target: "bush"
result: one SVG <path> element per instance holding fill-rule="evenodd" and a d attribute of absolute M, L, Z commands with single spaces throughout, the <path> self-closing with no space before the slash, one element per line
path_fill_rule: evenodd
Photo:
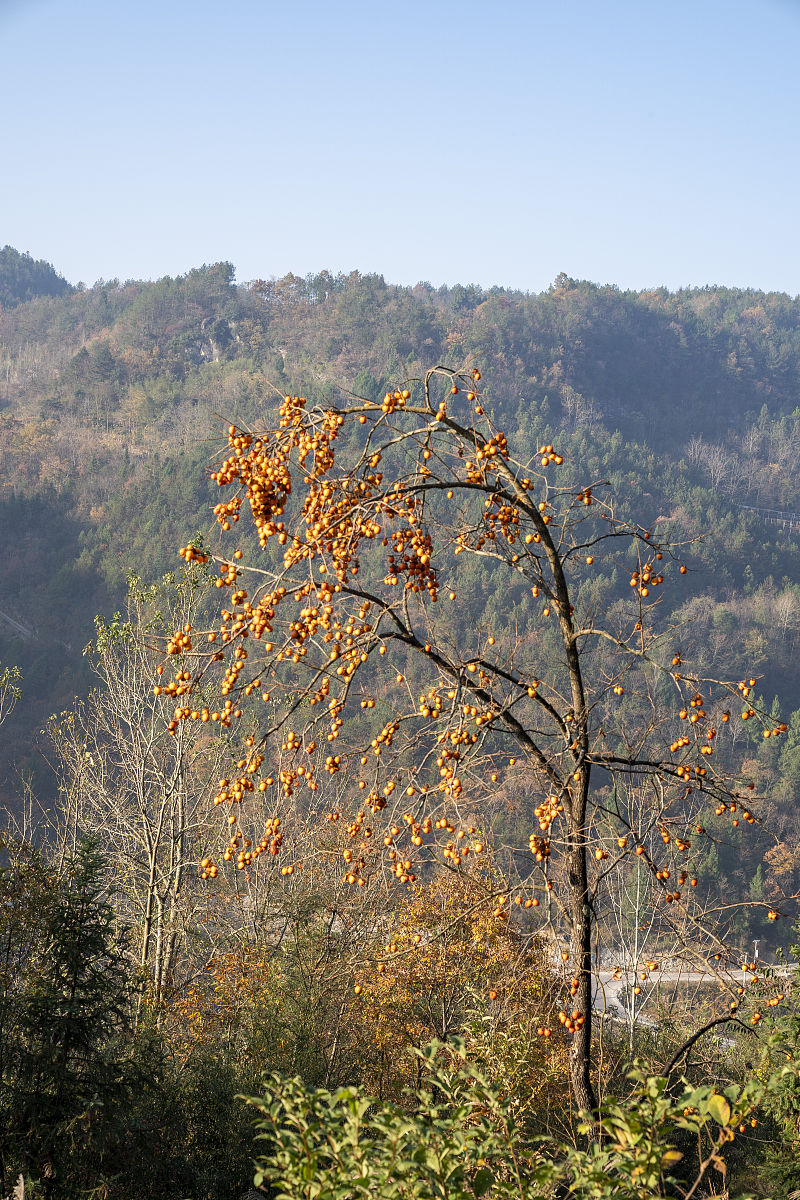
<path fill-rule="evenodd" d="M 419 1088 L 407 1093 L 408 1105 L 380 1104 L 351 1087 L 332 1092 L 274 1076 L 264 1097 L 246 1099 L 261 1115 L 257 1137 L 269 1147 L 256 1161 L 255 1185 L 270 1184 L 277 1200 L 470 1200 L 552 1200 L 553 1195 L 568 1195 L 576 1200 L 640 1200 L 686 1194 L 715 1170 L 725 1175 L 725 1149 L 764 1091 L 764 1086 L 754 1083 L 720 1092 L 710 1087 L 684 1088 L 678 1096 L 669 1096 L 666 1079 L 634 1071 L 632 1097 L 624 1104 L 610 1102 L 579 1126 L 580 1145 L 561 1144 L 549 1138 L 528 1139 L 521 1131 L 515 1098 L 492 1088 L 478 1068 L 466 1061 L 463 1041 L 445 1045 L 435 1041 L 418 1053 L 424 1080 Z M 675 1142 L 698 1146 L 697 1160 L 684 1155 Z"/>

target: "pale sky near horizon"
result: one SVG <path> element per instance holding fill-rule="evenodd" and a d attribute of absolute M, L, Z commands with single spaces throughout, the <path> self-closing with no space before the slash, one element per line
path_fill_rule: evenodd
<path fill-rule="evenodd" d="M 70 280 L 155 278 L 221 259 L 233 261 L 239 280 L 321 270 L 379 272 L 392 282 L 477 283 L 541 291 L 559 272 L 628 288 L 720 284 L 800 293 L 800 240 L 797 233 L 800 186 L 800 0 L 493 0 L 407 0 L 403 3 L 230 0 L 225 6 L 192 0 L 0 0 L 0 94 L 3 185 L 0 189 L 0 242 L 48 260 Z"/>

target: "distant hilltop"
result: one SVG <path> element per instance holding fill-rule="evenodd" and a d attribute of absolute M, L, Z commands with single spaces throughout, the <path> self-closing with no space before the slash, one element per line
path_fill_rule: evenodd
<path fill-rule="evenodd" d="M 29 253 L 21 253 L 7 244 L 0 251 L 0 307 L 9 308 L 41 296 L 59 297 L 70 293 L 75 290 L 55 269 L 52 265 L 44 260 L 34 260 Z"/>

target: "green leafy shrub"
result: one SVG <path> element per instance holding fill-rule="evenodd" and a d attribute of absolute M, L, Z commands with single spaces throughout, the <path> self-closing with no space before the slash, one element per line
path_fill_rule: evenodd
<path fill-rule="evenodd" d="M 633 1088 L 629 1101 L 604 1103 L 597 1116 L 578 1125 L 579 1144 L 527 1137 L 518 1118 L 518 1102 L 490 1085 L 479 1068 L 467 1062 L 463 1041 L 445 1045 L 435 1041 L 419 1052 L 422 1084 L 408 1094 L 408 1107 L 378 1103 L 352 1087 L 330 1092 L 273 1075 L 264 1097 L 246 1099 L 261 1114 L 256 1137 L 268 1147 L 256 1160 L 255 1186 L 270 1185 L 276 1200 L 541 1200 L 565 1195 L 578 1200 L 640 1200 L 694 1194 L 713 1170 L 725 1180 L 725 1147 L 734 1139 L 737 1128 L 752 1112 L 768 1085 L 754 1082 L 721 1092 L 709 1086 L 683 1089 L 677 1096 L 669 1094 L 667 1080 L 636 1070 L 631 1077 Z M 677 1148 L 676 1142 L 696 1149 L 694 1155 Z"/>

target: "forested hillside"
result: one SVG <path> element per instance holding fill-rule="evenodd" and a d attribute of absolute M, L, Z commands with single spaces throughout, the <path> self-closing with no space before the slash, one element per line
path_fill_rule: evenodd
<path fill-rule="evenodd" d="M 24 696 L 6 730 L 6 801 L 18 786 L 10 760 L 46 789 L 48 779 L 35 743 L 47 717 L 87 690 L 91 680 L 81 652 L 92 636 L 94 616 L 120 607 L 130 569 L 152 580 L 175 568 L 177 548 L 209 525 L 207 468 L 227 421 L 257 422 L 273 411 L 277 397 L 287 388 L 317 401 L 346 390 L 376 400 L 392 382 L 424 371 L 431 364 L 479 363 L 494 416 L 521 460 L 547 437 L 569 447 L 569 457 L 612 483 L 621 503 L 643 521 L 660 520 L 676 537 L 695 539 L 687 554 L 692 583 L 683 600 L 671 596 L 663 619 L 684 622 L 686 642 L 701 648 L 708 669 L 724 675 L 743 653 L 759 674 L 758 695 L 778 703 L 792 730 L 781 748 L 752 745 L 759 777 L 794 830 L 792 797 L 800 779 L 800 680 L 792 666 L 800 637 L 800 526 L 800 474 L 800 300 L 783 295 L 718 289 L 626 293 L 561 276 L 541 296 L 478 287 L 391 286 L 378 276 L 318 276 L 236 284 L 232 265 L 221 263 L 153 283 L 100 281 L 93 288 L 40 295 L 0 309 L 0 442 L 3 494 L 0 658 L 24 671 Z M 20 299 L 19 262 L 49 279 L 33 261 L 4 251 L 2 287 Z M 462 621 L 475 623 L 491 594 L 490 576 L 478 571 Z M 795 849 L 781 856 L 782 869 L 800 870 Z M 520 596 L 513 619 L 524 619 L 526 601 Z M 598 598 L 616 582 L 597 580 Z"/>
<path fill-rule="evenodd" d="M 7 245 L 0 250 L 0 305 L 8 308 L 40 296 L 58 297 L 68 294 L 74 289 L 55 270 L 52 265 L 43 260 L 35 261 L 29 253 L 22 254 Z"/>

